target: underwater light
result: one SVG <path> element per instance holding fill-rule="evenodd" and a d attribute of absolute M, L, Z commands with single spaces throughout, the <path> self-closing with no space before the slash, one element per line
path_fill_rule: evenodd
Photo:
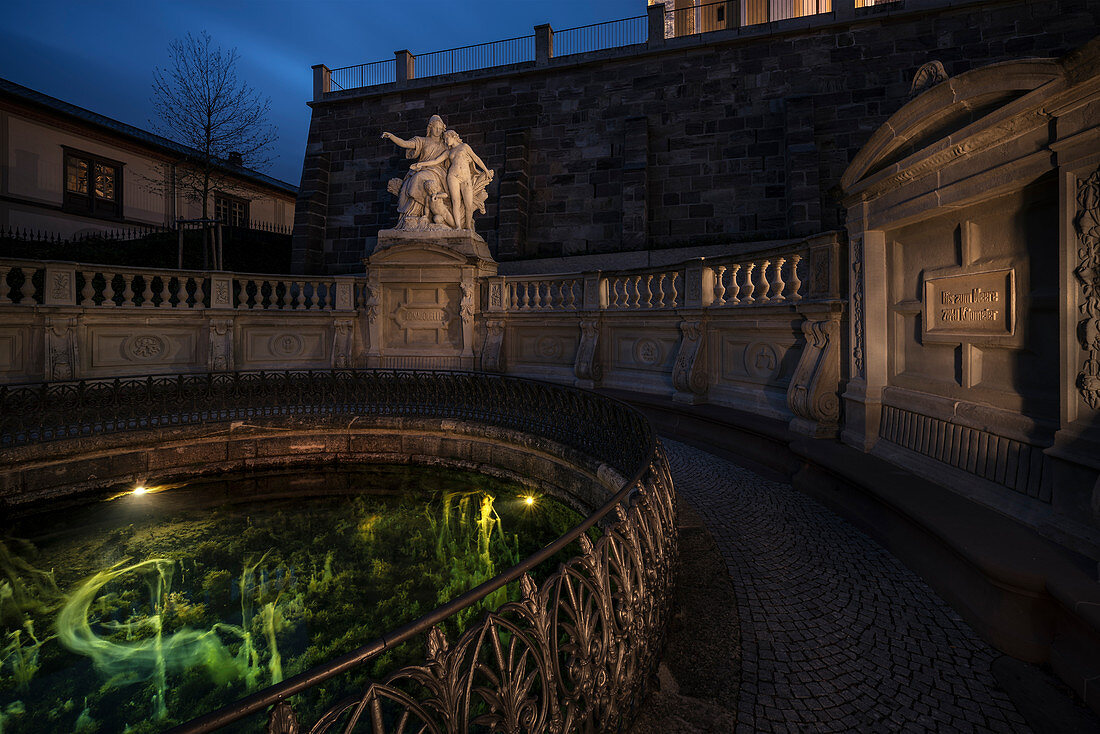
<path fill-rule="evenodd" d="M 527 506 L 531 506 L 535 503 L 535 499 L 534 496 L 527 495 L 529 496 L 523 497 L 524 501 Z"/>
<path fill-rule="evenodd" d="M 143 486 L 136 486 L 132 491 L 132 495 L 143 495 L 148 492 L 147 488 Z"/>

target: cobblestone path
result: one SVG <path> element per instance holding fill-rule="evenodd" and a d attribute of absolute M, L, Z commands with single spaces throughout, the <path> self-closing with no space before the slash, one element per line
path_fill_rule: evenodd
<path fill-rule="evenodd" d="M 703 517 L 723 556 L 733 581 L 741 630 L 742 682 L 737 710 L 737 732 L 766 731 L 823 732 L 834 731 L 883 732 L 1025 732 L 1030 730 L 989 671 L 996 654 L 927 585 L 882 547 L 814 500 L 781 483 L 770 481 L 721 458 L 676 442 L 666 441 L 677 493 Z"/>

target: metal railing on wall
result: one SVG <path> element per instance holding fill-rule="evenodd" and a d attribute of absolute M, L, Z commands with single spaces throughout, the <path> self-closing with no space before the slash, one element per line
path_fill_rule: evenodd
<path fill-rule="evenodd" d="M 325 93 L 393 83 L 400 84 L 414 78 L 426 78 L 521 63 L 545 63 L 550 59 L 641 44 L 659 44 L 670 38 L 722 31 L 833 12 L 834 0 L 721 0 L 681 8 L 651 4 L 648 14 L 555 31 L 548 25 L 536 26 L 536 34 L 415 55 L 406 51 L 396 52 L 398 58 L 333 69 L 318 65 L 321 76 L 315 79 L 315 99 L 320 99 Z M 881 0 L 837 0 L 838 5 L 851 8 L 887 4 Z"/>
<path fill-rule="evenodd" d="M 534 35 L 530 35 L 417 55 L 414 60 L 417 77 L 435 76 L 533 61 L 535 57 Z"/>
<path fill-rule="evenodd" d="M 643 15 L 629 18 L 592 24 L 553 32 L 553 57 L 559 57 L 644 43 L 647 41 L 647 16 Z"/>

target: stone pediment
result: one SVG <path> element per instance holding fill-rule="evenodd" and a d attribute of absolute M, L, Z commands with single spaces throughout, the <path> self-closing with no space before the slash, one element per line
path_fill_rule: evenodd
<path fill-rule="evenodd" d="M 879 192 L 937 171 L 950 161 L 1021 133 L 1025 127 L 1046 125 L 1040 102 L 1065 87 L 1064 69 L 1056 59 L 1030 59 L 999 63 L 966 72 L 933 84 L 902 107 L 877 130 L 848 167 L 841 179 L 841 188 L 846 196 L 859 192 L 874 195 L 869 189 Z"/>

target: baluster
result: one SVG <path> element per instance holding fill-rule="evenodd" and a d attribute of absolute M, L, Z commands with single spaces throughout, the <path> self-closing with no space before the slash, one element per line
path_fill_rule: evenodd
<path fill-rule="evenodd" d="M 658 274 L 658 279 L 657 290 L 659 298 L 657 308 L 665 308 L 665 289 L 664 282 L 666 278 L 666 274 L 663 272 Z"/>
<path fill-rule="evenodd" d="M 103 275 L 105 283 L 104 283 L 102 307 L 112 307 L 116 306 L 114 299 L 114 291 L 113 287 L 114 273 L 106 272 Z"/>
<path fill-rule="evenodd" d="M 803 256 L 794 253 L 791 257 L 789 269 L 789 278 L 787 286 L 787 300 L 794 302 L 800 301 L 803 298 L 800 292 L 802 284 L 798 276 L 798 266 Z"/>
<path fill-rule="evenodd" d="M 741 266 L 740 264 L 734 264 L 730 266 L 730 296 L 725 302 L 735 306 L 741 302 L 738 296 L 740 289 L 738 282 L 738 276 Z"/>
<path fill-rule="evenodd" d="M 177 301 L 176 308 L 188 308 L 188 297 L 186 285 L 187 285 L 187 277 L 179 277 L 177 280 Z"/>
<path fill-rule="evenodd" d="M 641 275 L 637 276 L 634 276 L 632 280 L 633 294 L 632 307 L 636 309 L 640 308 L 641 300 Z"/>
<path fill-rule="evenodd" d="M 304 283 L 296 281 L 294 284 L 297 288 L 297 293 L 294 302 L 294 306 L 295 310 L 301 310 L 305 308 L 305 290 Z"/>
<path fill-rule="evenodd" d="M 551 308 L 550 293 L 550 283 L 546 281 L 539 281 L 536 285 L 536 300 L 541 310 L 545 310 Z M 543 291 L 545 285 L 545 295 Z"/>
<path fill-rule="evenodd" d="M 93 299 L 94 295 L 94 287 L 93 280 L 96 273 L 92 271 L 83 272 L 84 280 L 84 286 L 81 292 L 81 301 L 80 305 L 83 307 L 93 307 L 95 304 Z M 6 282 L 0 281 L 0 283 L 6 286 Z"/>
<path fill-rule="evenodd" d="M 153 306 L 152 299 L 153 298 L 152 285 L 153 276 L 148 274 L 143 274 L 144 288 L 141 295 L 142 301 L 141 308 L 148 308 Z"/>
<path fill-rule="evenodd" d="M 759 269 L 759 282 L 757 286 L 758 293 L 757 298 L 757 303 L 765 303 L 770 300 L 768 294 L 770 287 L 767 274 L 767 270 L 770 264 L 769 260 L 765 259 Z"/>
<path fill-rule="evenodd" d="M 198 277 L 194 278 L 195 286 L 194 299 L 196 308 L 201 308 L 205 307 L 205 304 L 204 278 Z"/>
<path fill-rule="evenodd" d="M 524 311 L 528 310 L 529 300 L 529 283 L 525 282 L 517 282 L 516 286 L 519 293 L 519 310 Z"/>
<path fill-rule="evenodd" d="M 9 287 L 7 281 L 7 276 L 11 269 L 10 267 L 6 267 L 0 266 L 0 304 L 9 304 L 12 302 L 9 296 Z"/>
<path fill-rule="evenodd" d="M 652 288 L 653 274 L 647 274 L 645 281 L 645 308 L 649 309 L 653 307 L 653 293 Z"/>
<path fill-rule="evenodd" d="M 158 290 L 158 294 L 160 298 L 160 302 L 157 308 L 162 308 L 171 307 L 169 290 L 170 278 L 166 276 L 161 276 Z"/>
<path fill-rule="evenodd" d="M 720 265 L 715 267 L 714 273 L 715 277 L 714 291 L 715 305 L 720 306 L 725 305 L 724 292 L 725 294 L 725 288 L 723 280 L 726 267 Z"/>
<path fill-rule="evenodd" d="M 565 307 L 570 310 L 576 310 L 576 290 L 579 282 L 575 280 L 569 280 L 568 297 L 568 302 Z"/>
<path fill-rule="evenodd" d="M 320 301 L 319 286 L 319 282 L 311 282 L 313 290 L 310 302 L 310 308 L 316 311 L 319 307 Z"/>
<path fill-rule="evenodd" d="M 26 275 L 26 279 L 24 285 L 24 289 L 29 288 L 29 293 L 26 294 L 25 298 L 25 302 L 30 305 L 35 305 L 38 301 L 38 297 L 40 294 L 34 283 L 33 278 L 36 271 L 35 267 L 23 270 Z"/>
<path fill-rule="evenodd" d="M 670 281 L 671 298 L 670 307 L 678 307 L 679 303 L 679 294 L 677 286 L 677 281 L 679 277 L 679 271 L 672 271 Z"/>
<path fill-rule="evenodd" d="M 785 288 L 785 284 L 782 271 L 785 261 L 785 257 L 776 257 L 773 275 L 772 286 L 770 296 L 773 301 L 780 302 L 785 300 L 783 292 Z"/>
<path fill-rule="evenodd" d="M 124 288 L 122 296 L 122 307 L 134 307 L 133 299 L 134 295 L 132 288 L 133 274 L 124 274 L 121 275 L 123 282 Z"/>
<path fill-rule="evenodd" d="M 745 265 L 745 281 L 744 288 L 745 294 L 743 299 L 743 303 L 750 304 L 754 303 L 754 299 L 753 295 L 755 290 L 755 285 L 753 281 L 753 272 L 756 264 L 751 262 Z"/>

